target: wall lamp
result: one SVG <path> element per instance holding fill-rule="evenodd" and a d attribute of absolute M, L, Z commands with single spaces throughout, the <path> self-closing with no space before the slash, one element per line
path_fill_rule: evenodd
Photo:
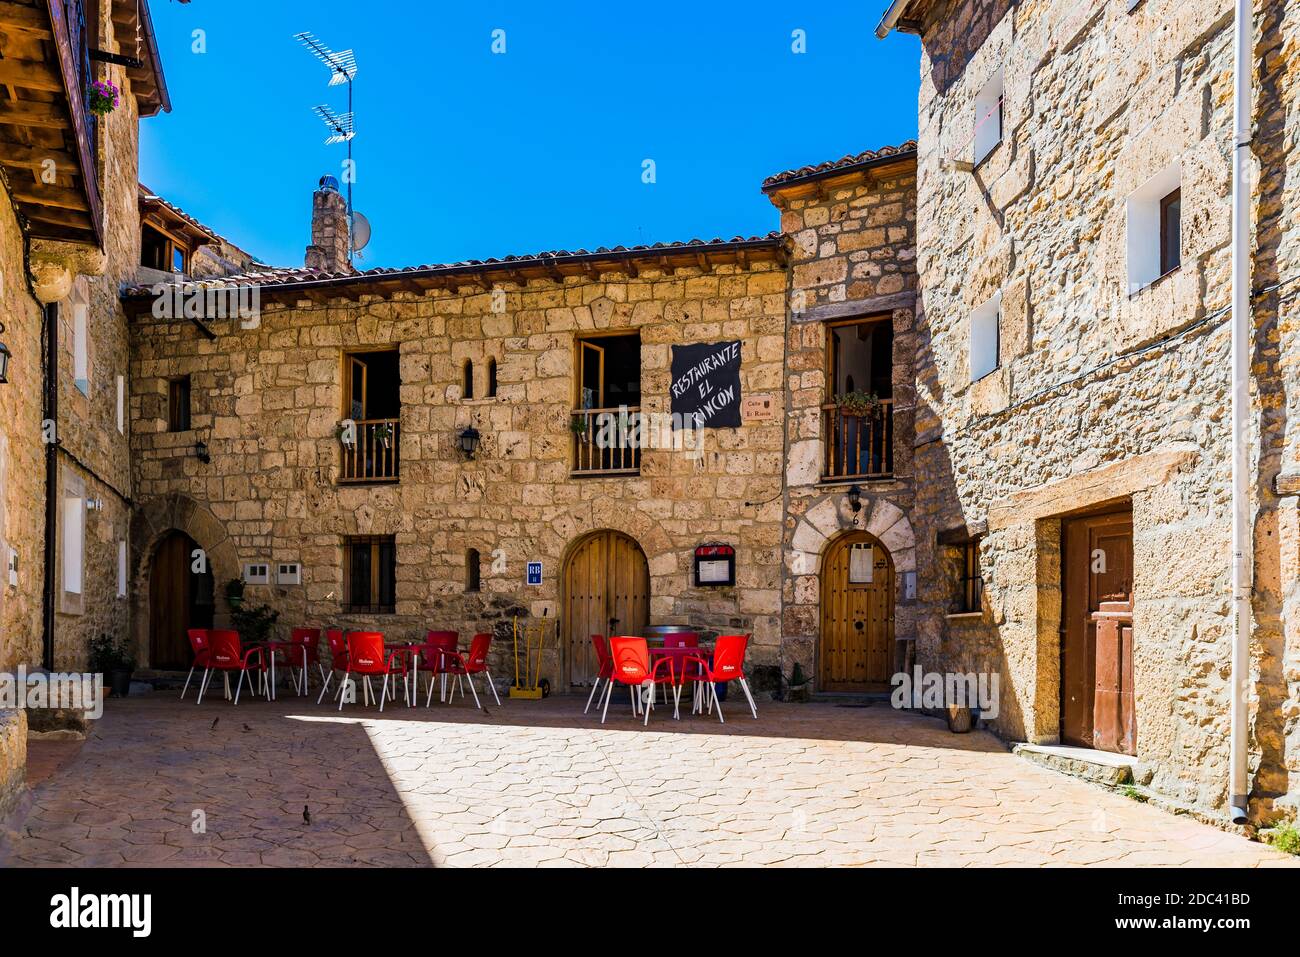
<path fill-rule="evenodd" d="M 206 464 L 210 462 L 210 455 L 206 443 L 200 439 L 194 444 L 194 454 L 202 463 Z"/>
<path fill-rule="evenodd" d="M 9 348 L 0 340 L 0 384 L 8 383 L 9 379 L 9 366 L 11 355 Z M 6 330 L 5 324 L 0 323 L 0 334 L 3 334 Z"/>
<path fill-rule="evenodd" d="M 860 486 L 854 484 L 847 491 L 847 499 L 849 506 L 855 517 L 861 509 L 861 495 L 862 491 Z"/>
<path fill-rule="evenodd" d="M 473 460 L 481 441 L 480 434 L 474 427 L 468 425 L 458 436 L 458 443 L 460 450 L 464 453 L 468 460 Z"/>

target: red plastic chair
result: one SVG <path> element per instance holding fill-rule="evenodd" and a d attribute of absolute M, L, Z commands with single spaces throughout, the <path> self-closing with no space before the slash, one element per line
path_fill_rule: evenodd
<path fill-rule="evenodd" d="M 315 664 L 320 668 L 319 642 L 321 629 L 310 628 L 293 628 L 291 634 L 292 647 L 283 649 L 285 663 L 293 677 L 294 668 L 298 669 L 299 675 L 294 681 L 295 688 L 301 696 L 307 694 L 307 678 L 310 665 Z"/>
<path fill-rule="evenodd" d="M 609 650 L 609 644 L 604 635 L 592 634 L 590 638 L 597 658 L 598 668 L 598 673 L 594 680 L 587 704 L 584 710 L 584 714 L 588 713 L 593 700 L 597 700 L 597 693 L 602 680 L 608 682 L 613 670 L 613 660 Z"/>
<path fill-rule="evenodd" d="M 363 686 L 366 705 L 374 698 L 370 680 L 372 676 L 383 675 L 384 681 L 379 698 L 379 709 L 381 714 L 388 694 L 388 682 L 390 677 L 400 673 L 405 687 L 407 682 L 407 670 L 403 656 L 398 653 L 386 653 L 383 634 L 379 632 L 349 632 L 347 636 L 347 663 L 342 685 L 346 687 L 351 675 L 359 675 L 365 679 Z M 340 712 L 347 695 L 340 694 Z"/>
<path fill-rule="evenodd" d="M 430 677 L 430 690 L 434 680 L 440 681 L 440 702 L 446 701 L 447 679 L 445 669 L 448 660 L 447 653 L 458 651 L 459 632 L 451 631 L 437 631 L 431 630 L 427 632 L 425 644 L 419 648 L 421 659 L 420 668 L 427 671 Z"/>
<path fill-rule="evenodd" d="M 347 644 L 342 630 L 332 629 L 326 631 L 327 644 L 331 655 L 330 671 L 324 673 L 323 687 L 317 703 L 320 704 L 331 683 L 334 672 L 347 672 Z"/>
<path fill-rule="evenodd" d="M 648 724 L 649 713 L 653 709 L 655 688 L 661 685 L 674 686 L 672 660 L 665 657 L 651 665 L 648 645 L 644 638 L 624 636 L 610 638 L 612 665 L 611 678 L 607 685 L 602 713 L 602 724 L 606 717 L 614 683 L 627 684 L 632 697 L 634 716 L 639 706 L 645 711 L 643 724 Z M 644 703 L 640 702 L 638 691 L 648 685 L 650 692 Z M 666 670 L 667 674 L 661 675 L 660 670 Z"/>
<path fill-rule="evenodd" d="M 473 674 L 483 674 L 499 707 L 500 701 L 488 668 L 487 661 L 492 635 L 488 633 L 479 633 L 474 636 L 468 654 L 464 656 L 458 652 L 446 652 L 444 674 L 456 677 L 456 682 L 452 687 L 448 702 L 452 702 L 456 690 L 460 685 L 462 677 L 468 681 L 478 710 L 482 710 L 473 681 Z M 426 707 L 431 704 L 432 688 L 431 682 Z M 463 688 L 461 692 L 463 699 Z"/>
<path fill-rule="evenodd" d="M 187 691 L 191 680 L 196 669 L 207 669 L 210 653 L 209 630 L 201 629 L 188 629 L 187 633 L 193 655 L 193 662 L 181 695 L 182 701 Z"/>
<path fill-rule="evenodd" d="M 244 676 L 250 672 L 261 671 L 266 667 L 264 649 L 257 645 L 244 650 L 238 632 L 231 630 L 212 630 L 209 634 L 209 659 L 196 703 L 201 704 L 203 696 L 210 682 L 212 671 L 224 672 L 223 678 L 233 671 L 238 671 L 240 676 L 233 703 L 238 704 Z"/>
<path fill-rule="evenodd" d="M 720 721 L 725 723 L 716 691 L 716 684 L 734 681 L 739 682 L 750 706 L 754 719 L 758 718 L 755 701 L 743 673 L 743 663 L 750 634 L 721 636 L 716 640 L 711 664 L 706 658 L 693 656 L 687 661 L 702 671 L 708 708 L 711 713 L 715 707 Z"/>

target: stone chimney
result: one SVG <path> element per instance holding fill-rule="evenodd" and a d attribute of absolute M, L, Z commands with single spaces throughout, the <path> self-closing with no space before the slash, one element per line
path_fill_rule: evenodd
<path fill-rule="evenodd" d="M 313 193 L 311 232 L 311 244 L 306 248 L 305 263 L 306 268 L 332 273 L 352 273 L 356 272 L 349 260 L 349 229 L 347 205 L 339 190 L 338 181 L 332 175 L 321 176 L 318 189 Z"/>

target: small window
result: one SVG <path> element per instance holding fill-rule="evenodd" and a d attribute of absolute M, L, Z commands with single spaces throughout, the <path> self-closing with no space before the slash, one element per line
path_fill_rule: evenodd
<path fill-rule="evenodd" d="M 971 383 L 978 381 L 997 369 L 1000 363 L 999 323 L 1000 319 L 1000 293 L 972 312 L 970 319 L 970 344 L 969 348 L 970 378 Z"/>
<path fill-rule="evenodd" d="M 480 592 L 480 554 L 478 550 L 472 548 L 467 550 L 466 557 L 466 592 Z"/>
<path fill-rule="evenodd" d="M 961 573 L 959 577 L 959 587 L 957 609 L 957 614 L 970 614 L 979 613 L 982 609 L 983 580 L 979 560 L 979 538 L 971 538 L 960 545 L 961 557 Z"/>
<path fill-rule="evenodd" d="M 243 573 L 242 577 L 246 584 L 253 585 L 265 585 L 270 583 L 270 575 L 269 566 L 265 563 L 248 563 L 243 565 Z"/>
<path fill-rule="evenodd" d="M 497 393 L 497 364 L 495 358 L 489 358 L 487 368 L 487 397 L 496 397 Z"/>
<path fill-rule="evenodd" d="M 280 585 L 297 585 L 301 584 L 301 568 L 300 563 L 278 563 L 276 571 L 276 583 Z"/>
<path fill-rule="evenodd" d="M 74 384 L 83 394 L 89 396 L 88 315 L 88 306 L 82 302 L 73 305 L 73 342 L 74 364 Z"/>
<path fill-rule="evenodd" d="M 1004 87 L 1003 72 L 1000 68 L 982 87 L 976 98 L 976 109 L 974 135 L 974 162 L 978 163 L 988 156 L 1002 140 Z"/>
<path fill-rule="evenodd" d="M 1164 275 L 1178 268 L 1181 263 L 1181 189 L 1177 188 L 1161 199 L 1159 215 L 1160 221 L 1160 274 Z"/>
<path fill-rule="evenodd" d="M 127 569 L 128 559 L 127 542 L 124 540 L 119 540 L 118 547 L 118 565 L 117 588 L 117 597 L 124 597 L 127 592 Z"/>
<path fill-rule="evenodd" d="M 1126 248 L 1129 291 L 1134 293 L 1179 267 L 1181 258 L 1181 167 L 1176 162 L 1154 176 L 1126 198 Z"/>
<path fill-rule="evenodd" d="M 124 434 L 125 419 L 125 377 L 119 374 L 116 378 L 116 415 L 117 429 L 119 433 Z"/>
<path fill-rule="evenodd" d="M 84 498 L 68 496 L 63 499 L 63 592 L 79 596 L 82 592 L 85 515 L 86 507 Z"/>
<path fill-rule="evenodd" d="M 168 423 L 169 431 L 174 432 L 186 431 L 191 428 L 191 383 L 189 375 L 170 380 L 169 385 Z"/>
<path fill-rule="evenodd" d="M 375 614 L 392 614 L 395 610 L 395 538 L 391 536 L 360 536 L 344 538 L 344 610 L 349 612 Z"/>
<path fill-rule="evenodd" d="M 463 383 L 462 396 L 465 400 L 474 398 L 474 388 L 473 365 L 472 360 L 466 360 L 463 369 Z"/>

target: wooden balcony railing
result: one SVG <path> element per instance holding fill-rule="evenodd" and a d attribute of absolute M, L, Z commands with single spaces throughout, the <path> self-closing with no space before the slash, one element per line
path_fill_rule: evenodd
<path fill-rule="evenodd" d="M 834 403 L 823 404 L 822 409 L 822 421 L 826 452 L 823 474 L 824 480 L 889 478 L 893 473 L 893 399 L 882 399 L 878 415 L 862 417 L 844 414 Z"/>
<path fill-rule="evenodd" d="M 398 419 L 355 420 L 355 444 L 342 443 L 342 470 L 340 483 L 395 482 L 399 477 L 399 447 L 400 428 Z"/>
<path fill-rule="evenodd" d="M 632 417 L 640 412 L 639 407 L 621 407 L 610 409 L 590 409 L 573 411 L 571 420 L 574 448 L 573 474 L 591 475 L 608 474 L 638 474 L 640 466 L 641 449 L 631 441 Z"/>

